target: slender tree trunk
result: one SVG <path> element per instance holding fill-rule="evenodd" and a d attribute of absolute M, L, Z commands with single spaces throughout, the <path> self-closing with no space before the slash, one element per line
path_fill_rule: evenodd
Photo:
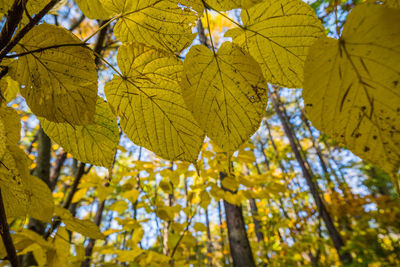
<path fill-rule="evenodd" d="M 242 212 L 242 207 L 234 205 L 224 200 L 224 204 L 227 226 L 228 230 L 228 234 L 230 249 L 234 267 L 240 267 L 244 266 L 249 267 L 256 267 L 255 263 L 246 231 L 245 224 Z M 220 177 L 221 181 L 226 177 L 225 173 L 221 172 Z M 222 187 L 226 191 L 230 191 L 223 187 Z"/>
<path fill-rule="evenodd" d="M 220 245 L 222 251 L 225 251 L 225 233 L 223 223 L 223 214 L 222 207 L 220 199 L 217 203 L 218 210 L 219 226 L 220 234 L 221 238 Z M 224 266 L 231 265 L 230 257 L 229 257 L 224 254 L 223 258 L 223 262 Z"/>
<path fill-rule="evenodd" d="M 331 217 L 326 208 L 319 194 L 319 189 L 317 184 L 313 181 L 313 177 L 310 171 L 310 169 L 306 167 L 309 166 L 308 162 L 302 158 L 300 151 L 296 143 L 296 138 L 289 125 L 279 104 L 279 100 L 275 92 L 270 94 L 270 98 L 276 112 L 282 124 L 285 133 L 289 140 L 290 145 L 295 156 L 301 168 L 303 175 L 305 178 L 315 202 L 318 210 L 327 228 L 330 237 L 342 263 L 346 264 L 352 262 L 352 258 L 350 253 L 341 251 L 345 244 L 340 234 L 336 228 Z"/>
<path fill-rule="evenodd" d="M 36 161 L 36 167 L 33 171 L 33 175 L 38 177 L 48 185 L 50 186 L 50 170 L 51 148 L 51 142 L 50 138 L 46 135 L 41 127 L 38 131 L 38 145 Z M 28 224 L 28 229 L 32 230 L 36 232 L 42 236 L 45 232 L 45 225 L 39 221 L 35 219 L 31 218 Z M 28 253 L 22 257 L 22 266 L 28 266 L 35 265 L 36 261 L 32 253 Z"/>
<path fill-rule="evenodd" d="M 167 221 L 164 223 L 163 236 L 163 254 L 167 256 L 168 256 L 170 252 L 169 249 L 168 245 L 169 235 L 170 228 L 172 221 Z M 174 198 L 174 186 L 172 182 L 170 181 L 169 181 L 171 188 L 171 193 L 167 195 L 167 200 L 166 198 L 169 207 L 171 207 L 173 206 Z M 173 162 L 171 162 L 171 165 L 170 170 L 173 171 Z"/>
<path fill-rule="evenodd" d="M 213 266 L 212 262 L 212 258 L 210 256 L 212 252 L 212 245 L 211 234 L 209 218 L 208 209 L 207 207 L 205 210 L 206 223 L 207 235 L 207 265 L 211 267 L 212 266 Z"/>
<path fill-rule="evenodd" d="M 85 251 L 85 255 L 86 257 L 85 261 L 83 261 L 81 266 L 84 267 L 89 267 L 91 259 L 90 258 L 92 254 L 94 246 L 96 240 L 94 239 L 89 239 L 88 245 L 86 246 Z M 95 214 L 94 221 L 97 226 L 101 226 L 100 225 L 102 219 L 102 215 L 104 210 L 105 204 L 105 200 L 98 202 L 98 207 Z"/>

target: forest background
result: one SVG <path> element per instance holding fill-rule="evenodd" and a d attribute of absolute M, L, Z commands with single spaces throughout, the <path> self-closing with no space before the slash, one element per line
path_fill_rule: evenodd
<path fill-rule="evenodd" d="M 346 145 L 333 139 L 314 128 L 305 111 L 301 90 L 269 85 L 267 89 L 268 104 L 262 114 L 260 127 L 239 149 L 226 153 L 209 138 L 203 143 L 198 161 L 165 160 L 145 148 L 134 144 L 121 129 L 121 122 L 109 127 L 111 110 L 99 97 L 97 110 L 101 110 L 100 134 L 92 139 L 106 143 L 104 151 L 89 145 L 82 150 L 50 135 L 54 125 L 42 118 L 48 116 L 43 114 L 37 117 L 26 102 L 28 85 L 20 85 L 16 80 L 19 72 L 13 72 L 12 59 L 24 57 L 23 51 L 15 50 L 3 59 L 0 84 L 2 103 L 15 110 L 21 123 L 21 138 L 14 143 L 28 155 L 29 159 L 11 149 L 18 174 L 12 177 L 22 177 L 20 163 L 26 161 L 32 179 L 27 185 L 30 191 L 27 197 L 19 184 L 4 182 L 10 176 L 9 160 L 3 153 L 0 186 L 3 199 L 0 208 L 1 235 L 5 246 L 0 243 L 1 266 L 60 266 L 380 266 L 400 266 L 400 201 L 396 192 L 396 180 L 380 168 L 361 159 L 346 149 Z M 117 51 L 122 45 L 115 32 L 117 20 L 92 18 L 96 1 L 68 1 L 60 1 L 36 22 L 43 24 L 31 37 L 37 41 L 57 39 L 57 31 L 48 24 L 64 27 L 92 49 L 98 75 L 98 96 L 108 100 L 105 85 L 113 79 L 114 74 L 124 71 L 117 60 Z M 197 35 L 193 42 L 218 50 L 223 42 L 233 40 L 223 35 L 242 20 L 239 8 L 225 12 L 213 11 L 210 6 L 192 28 Z M 349 12 L 358 5 L 363 5 L 362 0 L 322 0 L 308 1 L 329 37 L 339 38 Z M 35 9 L 35 1 L 29 0 L 21 15 L 17 31 L 34 20 L 41 9 Z M 7 129 L 20 130 L 5 112 L 2 116 L 1 133 L 7 133 Z M 4 47 L 5 29 L 10 25 L 3 16 L 0 43 Z M 58 129 L 60 136 L 78 127 L 68 123 L 64 128 Z M 185 59 L 191 46 L 187 47 L 179 54 L 181 61 Z M 0 11 L 12 16 L 2 1 Z M 84 121 L 86 114 L 70 114 Z M 387 1 L 396 8 L 400 6 L 397 1 Z M 380 6 L 380 1 L 367 1 Z M 16 0 L 13 6 L 25 2 Z"/>

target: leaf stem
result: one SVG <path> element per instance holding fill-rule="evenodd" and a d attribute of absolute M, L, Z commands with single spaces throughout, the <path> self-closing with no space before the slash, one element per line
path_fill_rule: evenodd
<path fill-rule="evenodd" d="M 206 13 L 207 25 L 210 37 L 211 46 L 214 54 L 215 56 L 216 54 L 215 48 L 212 36 L 211 28 L 210 27 L 210 23 L 209 21 L 207 7 L 205 10 Z"/>
<path fill-rule="evenodd" d="M 88 41 L 89 40 L 98 33 L 104 28 L 106 27 L 112 22 L 117 19 L 118 19 L 124 15 L 122 14 L 120 14 L 116 16 L 106 22 L 94 32 L 84 40 L 83 39 L 82 43 L 87 43 Z"/>
<path fill-rule="evenodd" d="M 94 55 L 100 59 L 113 70 L 118 74 L 121 78 L 124 77 L 114 66 L 105 59 L 104 58 L 104 57 L 97 52 L 90 48 Z"/>

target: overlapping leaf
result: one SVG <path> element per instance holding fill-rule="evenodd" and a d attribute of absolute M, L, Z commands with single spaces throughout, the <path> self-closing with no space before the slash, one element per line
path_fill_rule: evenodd
<path fill-rule="evenodd" d="M 66 229 L 70 230 L 71 231 L 77 232 L 85 236 L 95 239 L 104 239 L 105 237 L 101 232 L 98 226 L 93 222 L 89 220 L 81 220 L 77 218 L 76 218 L 71 214 L 69 210 L 59 207 L 55 207 L 55 214 L 60 217 L 63 222 L 65 225 Z"/>
<path fill-rule="evenodd" d="M 22 55 L 10 65 L 10 75 L 22 85 L 21 93 L 25 98 L 28 105 L 37 116 L 41 116 L 51 121 L 58 122 L 67 122 L 73 124 L 80 125 L 90 123 L 93 119 L 95 108 L 97 89 L 97 73 L 93 55 L 88 49 L 80 46 L 80 41 L 71 33 L 63 28 L 47 24 L 42 24 L 33 28 L 19 43 L 14 51 Z M 56 48 L 47 49 L 47 48 L 56 46 Z"/>
<path fill-rule="evenodd" d="M 290 88 L 302 87 L 304 66 L 309 47 L 322 35 L 324 30 L 313 9 L 308 5 L 300 0 L 267 0 L 247 10 L 242 11 L 241 16 L 243 24 L 243 28 L 237 28 L 228 31 L 225 36 L 233 37 L 234 42 L 246 49 L 256 60 L 260 64 L 267 82 Z"/>
<path fill-rule="evenodd" d="M 114 15 L 113 14 L 109 9 L 104 8 L 102 4 L 103 0 L 75 0 L 81 10 L 85 15 L 87 17 L 91 19 L 96 19 L 105 20 L 110 18 Z"/>
<path fill-rule="evenodd" d="M 254 59 L 238 47 L 229 42 L 225 42 L 215 55 L 206 47 L 202 45 L 193 46 L 185 58 L 184 67 L 184 76 L 182 80 L 183 94 L 186 104 L 202 128 L 211 139 L 225 151 L 232 153 L 258 129 L 267 104 L 266 85 L 260 67 Z"/>
<path fill-rule="evenodd" d="M 139 44 L 125 44 L 118 50 L 118 66 L 125 77 L 114 76 L 113 80 L 105 85 L 105 91 L 107 99 L 117 115 L 121 117 L 121 128 L 133 142 L 154 152 L 161 157 L 171 160 L 179 159 L 191 162 L 196 161 L 204 136 L 203 132 L 195 121 L 192 115 L 185 105 L 178 82 L 178 78 L 182 71 L 182 62 L 175 55 L 152 48 L 145 47 Z"/>
<path fill-rule="evenodd" d="M 20 138 L 21 125 L 19 116 L 13 109 L 5 106 L 0 106 L 0 156 L 7 152 L 7 146 L 11 145 L 15 145 L 19 142 Z"/>
<path fill-rule="evenodd" d="M 89 163 L 100 166 L 111 167 L 117 147 L 119 138 L 119 131 L 115 116 L 112 113 L 107 103 L 102 98 L 98 97 L 97 99 L 96 112 L 93 123 L 87 125 L 77 126 L 70 125 L 69 123 L 55 123 L 41 118 L 41 125 L 46 134 L 55 142 L 64 148 L 65 151 L 69 152 L 77 159 L 83 162 Z"/>
<path fill-rule="evenodd" d="M 30 193 L 27 186 L 27 179 L 29 175 L 29 171 L 27 162 L 27 158 L 24 152 L 14 144 L 7 146 L 7 152 L 0 156 L 0 186 L 5 208 L 7 218 L 14 218 L 20 216 L 24 216 L 27 214 L 29 202 L 29 197 Z"/>
<path fill-rule="evenodd" d="M 178 6 L 178 1 L 168 0 L 139 0 L 135 1 L 129 0 L 104 0 L 104 6 L 109 10 L 121 15 L 121 17 L 114 28 L 114 34 L 121 42 L 138 42 L 142 44 L 176 52 L 179 52 L 191 44 L 195 36 L 191 29 L 197 18 L 196 14 L 192 10 Z"/>
<path fill-rule="evenodd" d="M 35 176 L 30 176 L 27 182 L 27 186 L 30 190 L 30 203 L 28 211 L 28 215 L 31 217 L 44 222 L 50 222 L 53 215 L 54 208 L 54 204 L 52 194 L 47 184 L 39 178 Z"/>
<path fill-rule="evenodd" d="M 8 75 L 7 75 L 0 80 L 0 92 L 2 96 L 3 96 L 6 103 L 8 103 L 14 99 L 15 99 L 19 91 L 19 84 Z"/>
<path fill-rule="evenodd" d="M 312 48 L 305 67 L 305 80 L 303 94 L 307 113 L 313 125 L 333 138 L 343 143 L 357 155 L 379 166 L 390 173 L 396 173 L 400 165 L 400 18 L 399 10 L 376 5 L 359 5 L 350 13 L 344 26 L 343 33 L 339 41 L 329 38 L 321 38 Z"/>
<path fill-rule="evenodd" d="M 263 2 L 263 0 L 207 0 L 205 1 L 207 5 L 215 10 L 220 11 L 226 11 L 228 10 L 240 8 L 247 9 L 253 6 L 258 3 Z"/>

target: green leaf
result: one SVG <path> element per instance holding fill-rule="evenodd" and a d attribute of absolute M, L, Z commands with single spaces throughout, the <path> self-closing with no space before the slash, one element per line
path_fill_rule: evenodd
<path fill-rule="evenodd" d="M 121 16 L 114 28 L 114 34 L 121 42 L 137 42 L 149 46 L 153 46 L 158 48 L 175 52 L 180 52 L 191 44 L 196 34 L 193 34 L 191 29 L 195 24 L 197 17 L 195 13 L 189 9 L 179 6 L 178 1 L 168 0 L 138 0 L 134 1 L 130 0 L 104 0 L 104 6 L 109 10 L 113 11 Z"/>
<path fill-rule="evenodd" d="M 307 113 L 314 126 L 336 140 L 346 145 L 349 149 L 362 158 L 375 164 L 391 174 L 396 173 L 400 165 L 400 27 L 393 25 L 400 25 L 400 14 L 398 10 L 392 9 L 377 5 L 359 5 L 350 13 L 344 26 L 343 33 L 339 41 L 331 38 L 320 38 L 312 48 L 306 63 L 303 96 Z"/>
<path fill-rule="evenodd" d="M 267 82 L 285 87 L 294 88 L 302 87 L 303 81 L 304 62 L 308 53 L 308 49 L 318 38 L 324 34 L 324 29 L 321 24 L 314 11 L 310 6 L 300 0 L 267 0 L 254 6 L 247 10 L 242 11 L 241 16 L 243 24 L 243 28 L 237 28 L 228 31 L 224 36 L 233 37 L 235 43 L 246 49 L 255 59 L 260 65 L 262 69 Z"/>
<path fill-rule="evenodd" d="M 182 72 L 182 62 L 174 55 L 156 49 L 143 46 L 139 44 L 123 44 L 118 51 L 118 65 L 124 77 L 114 76 L 113 80 L 105 85 L 106 96 L 115 113 L 121 118 L 120 123 L 123 130 L 134 143 L 150 150 L 163 158 L 171 160 L 183 160 L 191 162 L 196 161 L 204 138 L 204 134 L 185 105 L 178 82 L 179 77 Z"/>
<path fill-rule="evenodd" d="M 63 28 L 45 23 L 35 27 L 25 35 L 15 48 L 13 52 L 29 54 L 22 55 L 10 65 L 10 76 L 24 86 L 20 90 L 32 112 L 53 122 L 67 122 L 71 124 L 82 125 L 92 122 L 95 111 L 95 106 L 97 91 L 97 73 L 93 55 L 90 50 L 81 46 L 81 41 L 69 31 Z M 46 48 L 60 45 L 70 45 L 48 49 Z"/>
<path fill-rule="evenodd" d="M 74 126 L 68 123 L 59 123 L 51 122 L 43 118 L 39 118 L 43 129 L 48 136 L 55 142 L 64 148 L 65 151 L 69 152 L 77 159 L 83 162 L 90 163 L 94 165 L 104 166 L 110 168 L 113 162 L 119 139 L 119 131 L 115 116 L 111 111 L 107 103 L 102 98 L 97 97 L 96 112 L 93 123 L 80 126 Z"/>
<path fill-rule="evenodd" d="M 200 45 L 192 46 L 184 61 L 184 77 L 181 84 L 186 105 L 200 125 L 211 139 L 226 152 L 232 153 L 252 135 L 259 127 L 267 104 L 266 85 L 260 67 L 254 59 L 235 45 L 229 42 L 224 42 L 215 56 L 207 47 Z"/>

